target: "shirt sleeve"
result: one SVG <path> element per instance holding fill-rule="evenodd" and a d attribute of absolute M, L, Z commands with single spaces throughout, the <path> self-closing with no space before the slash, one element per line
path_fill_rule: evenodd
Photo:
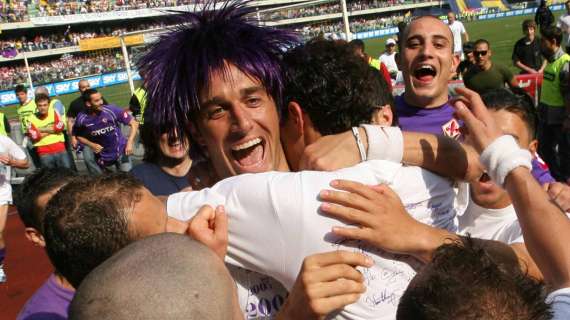
<path fill-rule="evenodd" d="M 226 260 L 230 263 L 256 272 L 265 273 L 269 270 L 283 270 L 284 239 L 280 219 L 281 215 L 274 204 L 276 200 L 271 181 L 276 173 L 266 173 L 241 175 L 223 180 L 212 187 L 198 191 L 178 193 L 170 196 L 167 201 L 167 209 L 169 216 L 182 220 L 187 220 L 193 217 L 201 206 L 207 204 L 211 206 L 223 205 L 229 218 L 228 229 L 229 242 Z M 298 215 L 302 213 L 299 209 L 298 212 L 286 212 L 291 215 Z M 289 188 L 290 184 L 279 186 Z"/>
<path fill-rule="evenodd" d="M 461 33 L 464 34 L 468 32 L 466 30 L 463 23 L 460 23 Z"/>
<path fill-rule="evenodd" d="M 83 124 L 82 117 L 79 115 L 78 115 L 74 124 L 72 128 L 72 135 L 75 136 L 82 136 L 83 130 Z"/>
<path fill-rule="evenodd" d="M 7 137 L 1 136 L 0 137 L 0 138 L 2 142 L 6 148 L 9 154 L 14 158 L 18 160 L 22 160 L 26 159 L 26 155 L 24 151 L 11 139 Z"/>
<path fill-rule="evenodd" d="M 570 98 L 570 63 L 566 62 L 563 67 L 562 67 L 559 75 L 560 77 L 560 89 L 564 97 L 565 102 L 569 104 Z"/>
<path fill-rule="evenodd" d="M 565 320 L 570 319 L 570 288 L 564 288 L 555 291 L 549 294 L 546 300 L 546 303 L 551 305 L 552 310 L 553 314 L 553 320 Z"/>
<path fill-rule="evenodd" d="M 65 113 L 65 108 L 61 101 L 57 100 L 56 101 L 54 104 L 54 108 L 60 115 L 64 115 Z"/>
<path fill-rule="evenodd" d="M 109 108 L 114 114 L 118 122 L 127 125 L 130 123 L 133 118 L 129 113 L 127 109 L 121 109 L 115 106 L 108 106 Z"/>

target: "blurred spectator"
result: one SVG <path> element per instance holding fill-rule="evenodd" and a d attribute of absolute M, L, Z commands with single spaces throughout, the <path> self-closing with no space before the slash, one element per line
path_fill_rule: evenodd
<path fill-rule="evenodd" d="M 515 44 L 512 56 L 513 64 L 521 70 L 519 74 L 529 74 L 542 73 L 547 62 L 543 60 L 540 48 L 540 40 L 536 36 L 537 26 L 535 21 L 529 19 L 524 21 L 522 25 L 522 30 L 525 36 L 517 41 Z"/>

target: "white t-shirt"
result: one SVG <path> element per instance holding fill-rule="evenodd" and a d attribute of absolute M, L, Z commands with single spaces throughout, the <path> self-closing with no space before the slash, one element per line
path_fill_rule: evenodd
<path fill-rule="evenodd" d="M 399 71 L 398 68 L 395 58 L 396 54 L 396 52 L 389 54 L 385 52 L 380 57 L 380 61 L 385 64 L 387 68 L 390 73 L 397 72 Z"/>
<path fill-rule="evenodd" d="M 462 22 L 456 20 L 453 24 L 450 24 L 449 27 L 451 30 L 453 35 L 454 45 L 454 53 L 461 53 L 463 52 L 462 45 L 462 34 L 466 33 L 466 30 Z"/>
<path fill-rule="evenodd" d="M 346 225 L 340 221 L 330 218 L 319 213 L 318 195 L 321 190 L 330 189 L 330 180 L 343 179 L 356 181 L 369 185 L 387 183 L 400 196 L 408 212 L 419 221 L 453 232 L 457 231 L 456 212 L 453 205 L 455 198 L 451 181 L 417 167 L 405 167 L 400 164 L 377 160 L 362 163 L 354 167 L 332 172 L 319 172 L 307 171 L 294 173 L 272 172 L 242 175 L 226 179 L 208 189 L 171 195 L 168 199 L 167 207 L 169 215 L 181 220 L 189 220 L 203 204 L 224 205 L 229 217 L 229 244 L 226 261 L 231 264 L 271 276 L 283 284 L 287 289 L 291 289 L 306 256 L 340 249 L 365 253 L 375 260 L 375 266 L 362 271 L 367 289 L 358 302 L 340 311 L 336 318 L 341 319 L 394 319 L 400 297 L 420 266 L 419 262 L 411 257 L 391 254 L 360 242 L 337 237 L 331 233 L 331 227 Z"/>
<path fill-rule="evenodd" d="M 563 42 L 563 46 L 570 46 L 570 15 L 566 14 L 563 14 L 559 19 L 557 25 L 562 30 L 564 35 Z"/>
<path fill-rule="evenodd" d="M 462 234 L 470 233 L 472 237 L 490 240 L 496 240 L 507 244 L 520 243 L 524 243 L 522 232 L 514 207 L 511 205 L 502 209 L 487 209 L 480 206 L 471 200 L 464 214 L 459 217 L 459 233 Z"/>
<path fill-rule="evenodd" d="M 546 300 L 546 304 L 550 304 L 553 312 L 553 316 L 552 320 L 566 320 L 570 319 L 570 288 L 563 288 L 553 292 L 549 294 Z"/>
<path fill-rule="evenodd" d="M 5 204 L 10 204 L 12 201 L 12 189 L 10 184 L 11 172 L 11 167 L 1 164 L 0 165 L 0 205 Z M 9 138 L 5 136 L 0 136 L 0 154 L 9 154 L 13 158 L 19 160 L 26 159 L 26 155 L 24 151 L 13 141 Z"/>

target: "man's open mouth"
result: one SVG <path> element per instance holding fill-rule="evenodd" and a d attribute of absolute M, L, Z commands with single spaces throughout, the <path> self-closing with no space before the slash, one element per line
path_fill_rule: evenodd
<path fill-rule="evenodd" d="M 430 82 L 434 79 L 437 74 L 437 71 L 435 67 L 431 65 L 427 64 L 421 64 L 423 65 L 419 65 L 414 71 L 413 74 L 415 78 L 421 82 L 425 83 L 429 83 Z"/>
<path fill-rule="evenodd" d="M 242 167 L 250 167 L 258 165 L 262 163 L 264 159 L 265 149 L 265 141 L 260 137 L 258 137 L 232 147 L 231 150 L 232 155 L 236 162 Z"/>

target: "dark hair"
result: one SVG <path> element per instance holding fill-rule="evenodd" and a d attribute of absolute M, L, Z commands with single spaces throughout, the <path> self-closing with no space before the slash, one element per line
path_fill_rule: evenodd
<path fill-rule="evenodd" d="M 474 46 L 475 47 L 481 44 L 486 44 L 489 49 L 491 48 L 491 46 L 489 42 L 485 39 L 479 39 L 475 41 Z"/>
<path fill-rule="evenodd" d="M 249 1 L 230 0 L 220 5 L 219 1 L 208 0 L 202 10 L 193 12 L 185 12 L 171 18 L 179 24 L 158 39 L 138 62 L 139 70 L 145 73 L 144 84 L 148 94 L 148 104 L 153 107 L 152 118 L 156 125 L 168 132 L 169 136 L 173 136 L 175 131 L 187 133 L 191 118 L 191 114 L 200 110 L 200 93 L 209 89 L 209 84 L 212 74 L 219 73 L 226 75 L 230 64 L 245 74 L 259 81 L 275 102 L 278 109 L 282 98 L 283 85 L 280 58 L 285 50 L 300 43 L 300 39 L 295 32 L 264 26 L 258 26 L 258 21 L 250 15 L 255 12 L 255 7 L 247 6 Z M 217 3 L 220 9 L 215 9 Z"/>
<path fill-rule="evenodd" d="M 536 109 L 532 98 L 522 88 L 514 88 L 510 90 L 505 88 L 500 88 L 487 91 L 481 95 L 481 97 L 487 108 L 498 111 L 503 110 L 517 114 L 524 122 L 528 129 L 531 140 L 535 138 L 538 120 Z"/>
<path fill-rule="evenodd" d="M 467 53 L 472 52 L 474 49 L 474 42 L 470 41 L 469 41 L 463 44 L 463 51 Z"/>
<path fill-rule="evenodd" d="M 39 93 L 35 95 L 34 101 L 37 103 L 41 101 L 45 101 L 47 100 L 49 104 L 50 99 L 48 95 L 44 93 Z"/>
<path fill-rule="evenodd" d="M 355 40 L 351 40 L 348 45 L 349 45 L 350 49 L 352 49 L 354 52 L 355 49 L 359 49 L 364 52 L 365 50 L 365 43 L 360 39 L 353 39 Z"/>
<path fill-rule="evenodd" d="M 24 85 L 20 84 L 18 85 L 16 85 L 15 90 L 16 93 L 23 92 L 27 93 L 26 87 Z"/>
<path fill-rule="evenodd" d="M 528 19 L 523 21 L 522 26 L 523 31 L 531 27 L 535 29 L 537 29 L 537 25 L 535 21 L 530 19 Z"/>
<path fill-rule="evenodd" d="M 90 102 L 91 96 L 99 92 L 95 89 L 91 88 L 88 89 L 87 89 L 82 93 L 82 97 L 85 103 L 86 102 Z"/>
<path fill-rule="evenodd" d="M 543 284 L 525 275 L 521 270 L 515 255 L 509 247 L 496 241 L 481 241 L 463 237 L 461 241 L 443 245 L 437 249 L 431 262 L 414 278 L 401 298 L 398 307 L 397 320 L 449 320 L 453 319 L 472 320 L 516 319 L 521 320 L 545 320 L 551 317 L 550 307 L 545 303 L 546 291 Z"/>
<path fill-rule="evenodd" d="M 142 183 L 129 174 L 119 173 L 90 178 L 76 179 L 60 189 L 58 193 L 51 198 L 45 211 L 44 226 L 44 234 L 48 256 L 56 269 L 76 288 L 90 271 L 118 251 L 136 239 L 137 235 L 129 231 L 128 224 L 129 216 L 134 206 L 142 197 Z"/>
<path fill-rule="evenodd" d="M 79 175 L 72 170 L 63 168 L 59 169 L 51 169 L 43 168 L 35 171 L 30 175 L 26 176 L 22 183 L 14 192 L 14 203 L 17 209 L 19 216 L 25 227 L 34 228 L 43 234 L 43 212 L 39 212 L 37 205 L 37 199 L 41 196 L 58 188 L 75 178 Z"/>
<path fill-rule="evenodd" d="M 371 67 L 362 59 L 351 53 L 349 46 L 344 42 L 328 40 L 312 40 L 305 44 L 289 51 L 284 57 L 285 73 L 285 98 L 284 109 L 289 102 L 297 102 L 308 115 L 317 131 L 324 135 L 335 134 L 349 130 L 351 127 L 370 122 L 375 111 L 381 106 L 388 105 L 393 106 L 393 99 L 385 81 L 382 76 L 377 76 L 379 71 Z"/>
<path fill-rule="evenodd" d="M 561 29 L 559 27 L 553 26 L 547 26 L 549 27 L 541 28 L 540 32 L 542 37 L 552 42 L 552 41 L 556 41 L 556 43 L 559 47 L 561 45 L 563 37 L 563 33 Z"/>

